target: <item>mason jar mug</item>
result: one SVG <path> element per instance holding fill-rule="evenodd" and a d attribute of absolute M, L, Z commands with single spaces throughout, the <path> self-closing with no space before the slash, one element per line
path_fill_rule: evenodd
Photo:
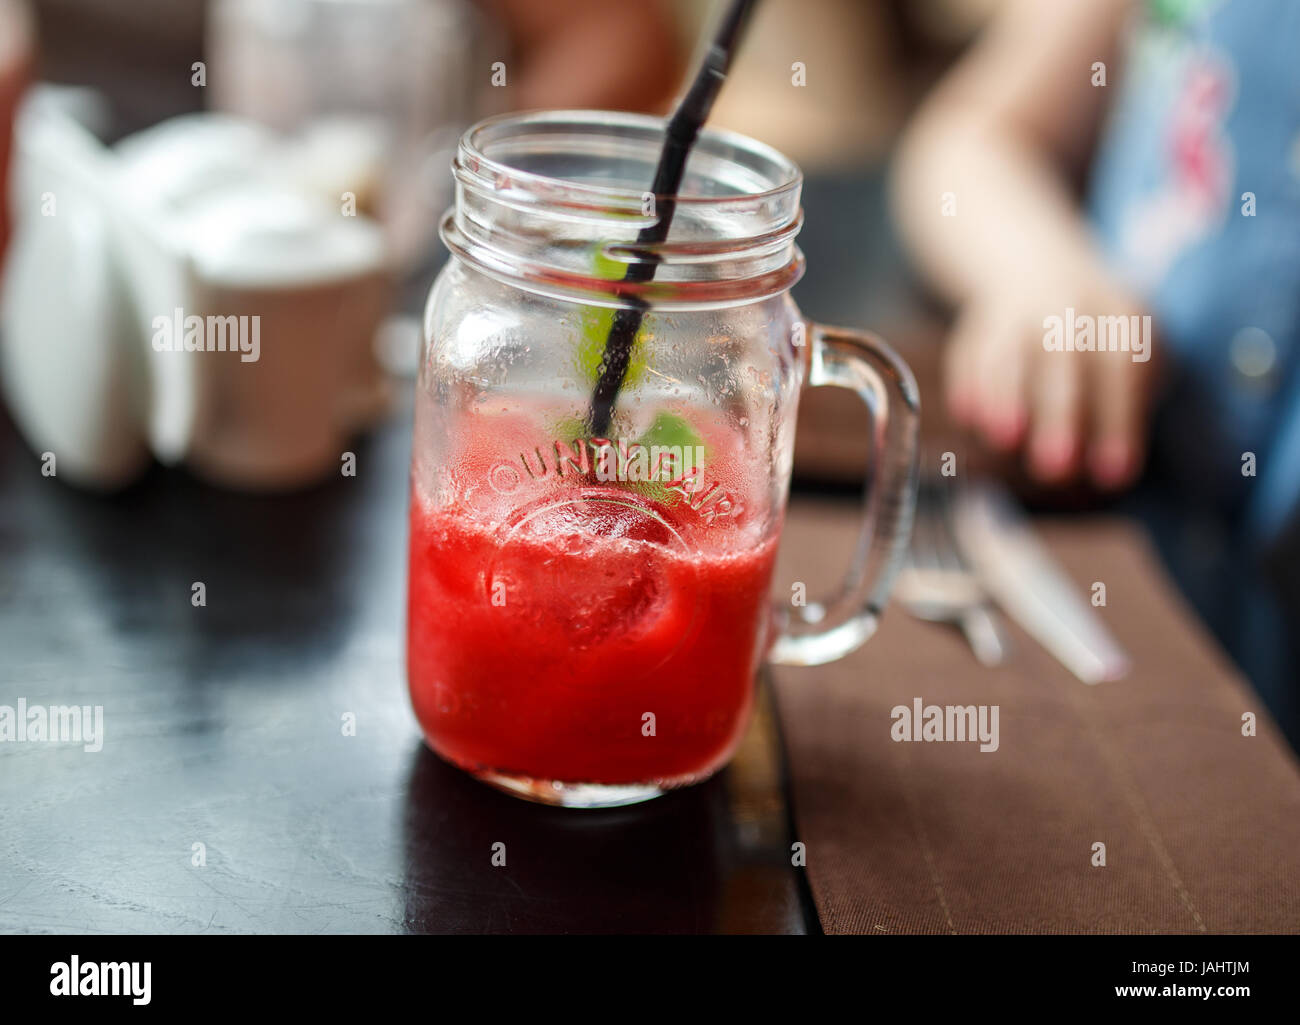
<path fill-rule="evenodd" d="M 906 541 L 915 487 L 918 402 L 910 372 L 888 348 L 869 335 L 806 323 L 788 293 L 805 268 L 797 246 L 801 176 L 795 165 L 767 146 L 722 130 L 701 133 L 677 196 L 648 194 L 665 129 L 659 118 L 600 112 L 553 112 L 491 118 L 465 133 L 453 165 L 457 200 L 441 226 L 451 257 L 429 295 L 417 392 L 411 477 L 407 673 L 413 707 L 428 743 L 440 756 L 487 782 L 534 801 L 588 807 L 631 803 L 704 779 L 726 764 L 745 729 L 761 662 L 810 665 L 842 657 L 872 635 Z M 770 603 L 769 590 L 790 480 L 797 404 L 804 385 L 853 389 L 870 409 L 872 453 L 859 545 L 834 596 L 800 606 Z M 645 241 L 660 217 L 672 218 L 666 242 Z"/>

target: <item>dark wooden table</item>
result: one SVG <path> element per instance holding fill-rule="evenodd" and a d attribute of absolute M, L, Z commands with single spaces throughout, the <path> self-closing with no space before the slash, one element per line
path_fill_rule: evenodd
<path fill-rule="evenodd" d="M 358 448 L 359 474 L 292 497 L 258 498 L 218 492 L 177 471 L 155 470 L 142 484 L 113 499 L 83 495 L 45 477 L 6 419 L 0 423 L 0 704 L 104 706 L 104 750 L 89 754 L 76 744 L 0 743 L 0 930 L 84 932 L 531 932 L 800 932 L 816 925 L 791 867 L 780 755 L 771 715 L 764 706 L 735 767 L 709 783 L 636 808 L 584 813 L 534 806 L 499 793 L 446 766 L 423 747 L 407 702 L 402 661 L 408 420 L 403 416 Z M 507 870 L 491 867 L 491 848 L 498 840 L 507 844 Z M 207 607 L 190 604 L 194 581 L 207 585 Z M 344 714 L 356 715 L 356 736 L 344 736 Z"/>

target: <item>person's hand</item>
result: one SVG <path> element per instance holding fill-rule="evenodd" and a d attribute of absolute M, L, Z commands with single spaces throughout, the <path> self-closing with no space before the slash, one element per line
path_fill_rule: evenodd
<path fill-rule="evenodd" d="M 1140 330 L 1144 308 L 1102 271 L 1036 282 L 1008 282 L 1006 289 L 979 295 L 961 307 L 945 352 L 945 393 L 949 412 L 955 421 L 978 432 L 993 448 L 1005 452 L 1021 451 L 1030 474 L 1043 483 L 1065 483 L 1085 474 L 1100 489 L 1115 490 L 1131 483 L 1142 466 L 1156 363 L 1154 339 L 1150 335 L 1129 339 L 1130 351 L 1050 351 L 1048 317 L 1059 317 L 1064 334 L 1068 307 L 1073 307 L 1076 326 L 1083 316 L 1127 318 L 1137 315 Z M 1103 330 L 1093 333 L 1098 348 L 1116 337 Z"/>

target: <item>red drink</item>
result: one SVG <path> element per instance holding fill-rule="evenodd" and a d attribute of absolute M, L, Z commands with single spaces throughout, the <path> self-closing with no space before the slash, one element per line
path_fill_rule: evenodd
<path fill-rule="evenodd" d="M 414 709 L 431 746 L 447 759 L 472 772 L 510 780 L 523 790 L 533 783 L 677 786 L 708 775 L 728 759 L 745 727 L 764 643 L 776 534 L 699 492 L 695 496 L 597 483 L 571 461 L 545 467 L 542 447 L 528 446 L 537 478 L 521 472 L 530 462 L 501 458 L 519 444 L 508 440 L 514 420 L 498 418 L 484 429 L 489 438 L 455 461 L 436 502 L 423 493 L 417 478 L 411 508 L 408 672 Z M 708 516 L 708 510 L 720 506 L 728 516 Z"/>

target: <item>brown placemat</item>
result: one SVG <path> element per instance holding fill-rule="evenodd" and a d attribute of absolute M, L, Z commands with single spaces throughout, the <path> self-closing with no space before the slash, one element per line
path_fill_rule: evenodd
<path fill-rule="evenodd" d="M 777 669 L 774 678 L 791 779 L 796 840 L 805 844 L 808 877 L 823 929 L 829 933 L 1159 933 L 1300 932 L 1300 766 L 1256 697 L 1175 592 L 1139 529 L 1123 520 L 1084 519 L 1041 524 L 1041 536 L 1085 595 L 1094 580 L 1107 584 L 1107 607 L 1098 610 L 1135 662 L 1125 681 L 1089 687 L 1074 679 L 1030 638 L 1012 626 L 1015 650 L 1010 664 L 994 671 L 977 665 L 957 630 L 920 622 L 893 606 L 868 646 L 837 664 L 807 669 Z M 850 506 L 802 501 L 791 506 L 778 576 L 786 583 L 837 580 L 852 545 L 856 515 Z M 975 743 L 894 742 L 890 710 L 918 697 L 927 705 L 999 705 L 999 748 L 983 754 Z M 1257 714 L 1257 736 L 1242 736 L 1244 712 Z M 1105 867 L 1093 866 L 1096 842 L 1105 843 Z"/>

